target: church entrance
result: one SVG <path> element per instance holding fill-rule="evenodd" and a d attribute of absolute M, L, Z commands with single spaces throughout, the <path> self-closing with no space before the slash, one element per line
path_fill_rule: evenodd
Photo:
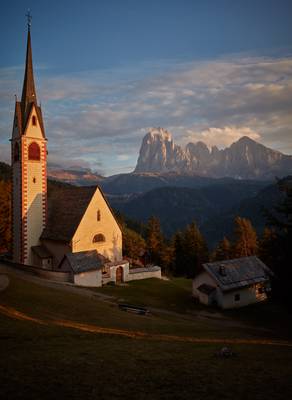
<path fill-rule="evenodd" d="M 116 270 L 116 283 L 118 284 L 123 282 L 123 269 L 120 265 Z"/>

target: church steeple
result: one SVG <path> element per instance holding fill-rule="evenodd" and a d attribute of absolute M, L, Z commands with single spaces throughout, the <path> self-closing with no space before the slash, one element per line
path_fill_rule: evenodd
<path fill-rule="evenodd" d="M 24 264 L 33 265 L 34 261 L 33 248 L 39 245 L 39 240 L 43 230 L 46 225 L 47 207 L 47 146 L 41 108 L 37 103 L 33 69 L 30 28 L 31 22 L 31 17 L 28 13 L 28 25 L 25 70 L 21 102 L 16 100 L 11 143 L 12 179 L 12 207 L 13 221 L 12 225 L 13 237 L 13 258 L 15 262 Z"/>
<path fill-rule="evenodd" d="M 28 26 L 27 43 L 26 58 L 25 71 L 22 94 L 21 105 L 23 114 L 27 113 L 28 106 L 32 103 L 37 104 L 35 85 L 34 81 L 33 66 L 32 57 L 31 38 L 30 31 L 31 21 L 31 17 L 28 13 Z"/>

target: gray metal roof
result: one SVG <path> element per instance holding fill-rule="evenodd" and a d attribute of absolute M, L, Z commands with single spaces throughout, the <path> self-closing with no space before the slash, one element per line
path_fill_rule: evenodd
<path fill-rule="evenodd" d="M 105 257 L 100 254 L 95 250 L 91 250 L 89 251 L 85 251 L 73 253 L 67 253 L 65 257 L 67 258 L 72 269 L 75 274 L 95 270 L 100 270 L 104 264 L 109 261 Z"/>
<path fill-rule="evenodd" d="M 259 259 L 255 256 L 254 256 L 240 258 L 203 264 L 204 269 L 213 277 L 223 291 L 231 290 L 249 286 L 258 283 L 267 281 L 273 274 L 271 270 Z"/>

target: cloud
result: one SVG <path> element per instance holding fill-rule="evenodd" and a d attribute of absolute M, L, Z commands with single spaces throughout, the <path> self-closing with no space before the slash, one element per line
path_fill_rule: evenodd
<path fill-rule="evenodd" d="M 103 170 L 108 174 L 118 172 L 135 165 L 142 137 L 150 126 L 163 126 L 172 132 L 175 142 L 183 145 L 189 141 L 203 140 L 209 145 L 224 147 L 229 145 L 241 136 L 246 135 L 266 145 L 287 153 L 292 153 L 292 57 L 249 57 L 237 55 L 208 61 L 159 63 L 152 67 L 147 64 L 142 64 L 130 69 L 86 71 L 78 74 L 51 76 L 48 68 L 35 72 L 39 74 L 38 97 L 42 101 L 51 162 L 68 166 L 77 165 Z M 19 68 L 0 70 L 0 141 L 7 148 L 14 108 L 12 95 L 22 79 Z"/>
<path fill-rule="evenodd" d="M 220 148 L 224 148 L 230 145 L 239 139 L 243 136 L 247 136 L 254 140 L 260 141 L 260 134 L 254 131 L 248 127 L 243 127 L 227 126 L 222 128 L 218 128 L 212 127 L 202 131 L 198 132 L 194 132 L 191 130 L 187 130 L 188 135 L 186 138 L 188 142 L 192 142 L 201 140 L 206 143 L 209 147 L 216 146 Z"/>

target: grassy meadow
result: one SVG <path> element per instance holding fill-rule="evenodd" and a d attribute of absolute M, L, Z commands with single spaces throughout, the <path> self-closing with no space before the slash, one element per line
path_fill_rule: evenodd
<path fill-rule="evenodd" d="M 287 399 L 292 397 L 292 346 L 268 344 L 270 340 L 289 339 L 290 331 L 287 312 L 272 304 L 263 304 L 258 307 L 221 314 L 216 309 L 211 312 L 191 302 L 189 295 L 190 282 L 186 280 L 133 282 L 128 286 L 102 288 L 95 291 L 110 296 L 109 301 L 102 301 L 92 290 L 92 297 L 49 287 L 22 278 L 12 271 L 9 275 L 10 285 L 0 295 L 0 378 L 1 398 L 6 399 L 192 399 Z M 140 316 L 121 311 L 116 304 L 121 300 L 155 308 L 149 316 Z M 236 357 L 228 359 L 218 358 L 215 354 L 223 345 L 225 339 L 229 341 Z M 92 327 L 103 328 L 102 333 L 90 331 Z M 204 339 L 202 343 L 191 342 L 192 338 Z M 231 342 L 235 339 L 242 339 L 245 343 Z M 137 332 L 129 338 L 125 333 Z M 272 321 L 267 318 L 270 309 Z M 259 320 L 262 312 L 264 321 Z"/>

